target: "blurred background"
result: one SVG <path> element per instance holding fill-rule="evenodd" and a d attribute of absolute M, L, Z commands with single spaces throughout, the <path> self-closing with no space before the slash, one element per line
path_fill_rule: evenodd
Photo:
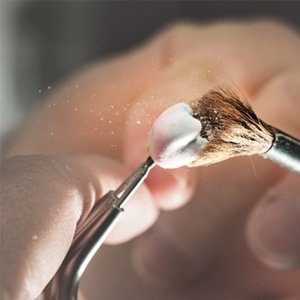
<path fill-rule="evenodd" d="M 131 1 L 6 1 L 0 1 L 0 34 L 1 40 L 0 63 L 0 110 L 1 114 L 0 137 L 3 138 L 41 101 L 50 90 L 76 69 L 87 67 L 96 59 L 103 59 L 131 48 L 148 38 L 161 28 L 177 20 L 191 20 L 204 22 L 228 18 L 233 19 L 239 19 L 259 17 L 266 17 L 280 19 L 300 29 L 300 2 L 296 1 Z"/>

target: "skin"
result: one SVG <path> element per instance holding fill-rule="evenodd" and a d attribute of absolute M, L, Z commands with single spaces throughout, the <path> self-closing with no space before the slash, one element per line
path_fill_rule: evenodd
<path fill-rule="evenodd" d="M 222 84 L 238 87 L 250 101 L 256 113 L 265 121 L 300 138 L 299 110 L 300 76 L 300 36 L 285 25 L 268 21 L 250 22 L 223 22 L 206 25 L 178 24 L 171 26 L 139 49 L 79 73 L 51 94 L 43 107 L 36 111 L 19 132 L 6 154 L 10 159 L 4 162 L 2 178 L 4 189 L 2 221 L 4 243 L 1 258 L 3 299 L 34 299 L 43 289 L 65 256 L 72 239 L 77 222 L 83 221 L 94 202 L 107 190 L 114 187 L 134 167 L 146 158 L 148 133 L 153 122 L 164 109 L 172 104 L 196 98 L 212 87 Z M 128 205 L 121 221 L 108 239 L 108 243 L 120 243 L 139 236 L 126 244 L 102 247 L 87 270 L 81 283 L 81 288 L 87 299 L 132 299 L 133 295 L 137 299 L 206 299 L 210 300 L 259 299 L 299 299 L 300 231 L 299 177 L 259 157 L 241 157 L 204 168 L 165 170 L 156 167 Z M 91 153 L 95 155 L 84 155 L 79 153 Z"/>

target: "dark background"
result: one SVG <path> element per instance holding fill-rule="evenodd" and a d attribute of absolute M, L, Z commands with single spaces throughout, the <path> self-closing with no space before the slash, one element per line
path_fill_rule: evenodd
<path fill-rule="evenodd" d="M 33 106 L 44 98 L 44 94 L 69 74 L 80 67 L 85 67 L 92 63 L 95 59 L 104 58 L 129 49 L 151 36 L 162 27 L 179 20 L 189 20 L 203 22 L 224 19 L 239 19 L 264 17 L 282 20 L 300 29 L 300 2 L 296 1 L 44 1 L 13 1 L 13 8 L 10 12 L 14 17 L 9 19 L 13 26 L 11 33 L 13 37 L 13 48 L 9 54 L 11 62 L 13 86 L 14 86 L 14 100 L 19 111 L 26 112 L 31 110 Z"/>
<path fill-rule="evenodd" d="M 20 34 L 31 36 L 33 45 L 37 48 L 33 49 L 38 56 L 39 69 L 40 73 L 38 87 L 45 88 L 50 84 L 58 81 L 69 72 L 79 66 L 87 63 L 96 58 L 107 56 L 123 51 L 144 40 L 160 28 L 178 20 L 190 20 L 204 22 L 222 19 L 240 19 L 258 17 L 265 17 L 283 20 L 295 26 L 300 27 L 300 2 L 277 1 L 140 1 L 36 1 L 23 3 L 19 12 L 18 27 Z"/>

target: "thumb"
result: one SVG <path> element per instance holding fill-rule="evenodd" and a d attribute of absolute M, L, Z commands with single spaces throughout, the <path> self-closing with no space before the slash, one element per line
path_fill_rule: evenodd
<path fill-rule="evenodd" d="M 1 166 L 1 280 L 1 299 L 34 299 L 39 295 L 56 272 L 65 257 L 72 242 L 77 223 L 83 221 L 97 199 L 109 190 L 117 187 L 128 171 L 116 162 L 96 156 L 81 156 L 67 157 L 33 155 L 15 157 L 2 161 Z M 146 187 L 142 186 L 135 195 L 138 201 L 132 200 L 126 208 L 126 213 L 123 214 L 123 228 L 127 228 L 127 230 L 116 228 L 111 237 L 112 242 L 119 242 L 129 239 L 145 229 L 153 223 L 157 215 L 157 211 L 152 201 L 151 196 Z"/>
<path fill-rule="evenodd" d="M 272 267 L 281 269 L 292 268 L 296 268 L 300 267 L 300 194 L 299 177 L 296 175 L 288 175 L 275 187 L 271 191 L 256 208 L 249 221 L 248 234 L 250 244 L 252 249 L 261 260 Z"/>

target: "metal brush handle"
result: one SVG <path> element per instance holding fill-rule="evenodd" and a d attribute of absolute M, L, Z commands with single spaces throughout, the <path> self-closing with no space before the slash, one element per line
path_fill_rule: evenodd
<path fill-rule="evenodd" d="M 263 156 L 268 159 L 293 172 L 300 175 L 300 141 L 297 139 L 281 131 L 276 128 L 273 128 L 274 132 L 274 140 L 272 146 Z"/>

